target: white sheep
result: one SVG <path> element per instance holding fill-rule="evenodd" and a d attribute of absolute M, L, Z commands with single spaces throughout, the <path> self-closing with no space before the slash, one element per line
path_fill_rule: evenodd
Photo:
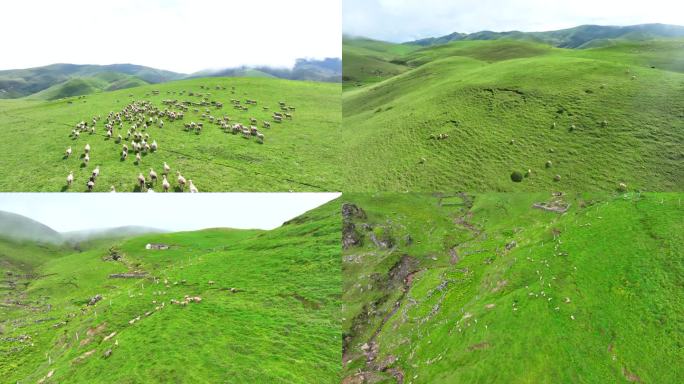
<path fill-rule="evenodd" d="M 66 179 L 67 182 L 67 186 L 71 186 L 71 183 L 72 185 L 74 179 L 73 172 L 71 170 Z"/>
<path fill-rule="evenodd" d="M 150 146 L 151 151 L 156 151 L 158 147 L 158 145 L 156 141 L 157 140 L 153 140 L 152 144 Z"/>
<path fill-rule="evenodd" d="M 181 189 L 181 192 L 184 188 L 186 183 L 186 179 L 181 175 L 180 171 L 177 171 L 177 181 Z"/>
<path fill-rule="evenodd" d="M 149 175 L 151 182 L 151 183 L 155 183 L 157 180 L 157 174 L 151 167 L 150 169 Z"/>
<path fill-rule="evenodd" d="M 89 154 L 86 153 L 83 160 L 86 165 L 89 163 L 90 159 Z"/>
<path fill-rule="evenodd" d="M 139 173 L 137 180 L 141 190 L 143 190 L 145 185 L 145 178 L 142 173 Z"/>
<path fill-rule="evenodd" d="M 167 179 L 167 177 L 164 173 L 163 177 L 162 186 L 164 192 L 168 192 L 168 191 L 170 188 L 170 184 Z"/>
<path fill-rule="evenodd" d="M 93 170 L 92 174 L 92 178 L 95 179 L 99 176 L 100 168 L 99 170 L 99 165 Z"/>
<path fill-rule="evenodd" d="M 170 167 L 165 161 L 163 166 L 164 174 L 167 175 L 168 175 L 170 171 Z"/>
<path fill-rule="evenodd" d="M 72 149 L 70 145 L 66 150 L 65 153 L 65 155 L 67 158 L 71 156 L 72 152 Z"/>
<path fill-rule="evenodd" d="M 136 163 L 138 163 L 138 165 L 141 161 L 142 160 L 140 152 L 136 153 Z"/>
<path fill-rule="evenodd" d="M 89 144 L 87 143 L 85 146 L 84 151 L 87 155 L 90 152 L 91 148 Z"/>
<path fill-rule="evenodd" d="M 189 188 L 190 193 L 197 193 L 199 192 L 195 185 L 194 185 L 192 180 L 190 179 L 188 180 Z"/>

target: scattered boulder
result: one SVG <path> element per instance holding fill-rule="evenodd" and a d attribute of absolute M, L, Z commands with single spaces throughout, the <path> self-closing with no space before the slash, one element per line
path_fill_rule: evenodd
<path fill-rule="evenodd" d="M 89 300 L 88 305 L 91 306 L 95 305 L 98 302 L 104 298 L 99 294 L 97 294 Z"/>

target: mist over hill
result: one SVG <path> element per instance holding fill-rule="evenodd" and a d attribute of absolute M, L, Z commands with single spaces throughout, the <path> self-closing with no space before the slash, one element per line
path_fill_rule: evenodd
<path fill-rule="evenodd" d="M 503 32 L 483 31 L 468 34 L 457 32 L 438 37 L 433 37 L 407 42 L 405 44 L 428 46 L 444 44 L 454 41 L 511 39 L 540 42 L 563 48 L 584 48 L 591 45 L 590 42 L 607 39 L 644 40 L 672 37 L 684 37 L 684 26 L 661 24 L 640 24 L 642 25 L 619 26 L 583 25 L 571 28 L 552 31 L 536 32 L 507 31 Z"/>
<path fill-rule="evenodd" d="M 321 60 L 301 58 L 297 60 L 293 68 L 276 68 L 267 66 L 227 68 L 215 70 L 204 70 L 189 74 L 185 74 L 132 64 L 93 65 L 55 64 L 39 67 L 23 69 L 0 70 L 0 99 L 10 99 L 26 97 L 34 99 L 53 100 L 61 98 L 129 88 L 144 85 L 161 83 L 182 79 L 204 77 L 270 77 L 295 80 L 303 80 L 327 82 L 341 82 L 342 63 L 340 58 L 328 58 Z"/>

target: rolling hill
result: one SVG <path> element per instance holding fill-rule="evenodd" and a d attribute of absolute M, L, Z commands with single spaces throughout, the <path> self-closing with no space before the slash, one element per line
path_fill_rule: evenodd
<path fill-rule="evenodd" d="M 541 32 L 532 32 L 510 31 L 504 32 L 482 31 L 470 34 L 457 32 L 439 37 L 422 39 L 406 43 L 410 45 L 426 46 L 444 44 L 454 41 L 512 39 L 525 40 L 545 43 L 562 48 L 583 48 L 590 45 L 594 41 L 610 39 L 632 40 L 648 40 L 678 37 L 684 37 L 684 26 L 661 24 L 640 24 L 642 25 L 620 26 L 585 25 L 566 29 Z"/>
<path fill-rule="evenodd" d="M 684 336 L 682 277 L 684 272 L 684 255 L 680 245 L 684 239 L 684 208 L 681 194 L 551 194 L 541 193 L 495 194 L 417 194 L 380 193 L 343 195 L 344 238 L 343 273 L 344 384 L 379 383 L 635 383 L 676 383 L 684 374 L 682 365 Z"/>
<path fill-rule="evenodd" d="M 515 39 L 467 40 L 425 47 L 375 42 L 364 39 L 345 39 L 342 149 L 349 191 L 423 191 L 448 190 L 489 191 L 535 191 L 561 188 L 574 191 L 615 190 L 622 183 L 631 189 L 654 191 L 676 191 L 684 188 L 684 154 L 680 149 L 684 143 L 684 39 L 604 40 L 593 48 L 579 49 L 557 48 L 545 43 Z M 524 175 L 520 182 L 512 182 L 513 173 Z"/>
<path fill-rule="evenodd" d="M 176 171 L 180 171 L 202 191 L 333 191 L 341 189 L 342 181 L 338 167 L 340 155 L 338 147 L 341 117 L 340 104 L 340 84 L 265 78 L 207 78 L 183 80 L 51 101 L 23 100 L 0 100 L 0 125 L 3 131 L 0 143 L 0 171 L 4 176 L 0 182 L 0 191 L 85 191 L 87 181 L 95 167 L 101 167 L 94 191 L 109 191 L 112 185 L 119 191 L 139 191 L 137 179 L 140 172 L 147 177 L 151 167 L 159 173 L 159 180 L 153 188 L 159 192 L 164 161 L 173 169 L 169 179 L 176 189 Z M 148 102 L 161 110 L 168 109 L 180 112 L 180 107 L 164 105 L 164 100 L 175 100 L 188 106 L 183 119 L 172 121 L 165 117 L 163 129 L 156 124 L 139 133 L 150 134 L 149 142 L 156 141 L 159 150 L 145 153 L 137 164 L 132 148 L 128 160 L 121 161 L 122 143 L 117 143 L 117 135 L 124 137 L 136 122 L 127 121 L 121 126 L 117 123 L 111 139 L 106 138 L 105 120 L 110 112 L 117 113 L 133 103 Z M 257 119 L 258 130 L 264 133 L 264 144 L 258 144 L 256 138 L 226 132 L 218 125 L 211 122 L 209 118 L 229 117 L 232 124 L 239 122 L 249 127 L 249 118 Z M 95 135 L 85 132 L 76 139 L 70 133 L 80 121 L 92 122 L 93 117 L 103 117 L 96 125 Z M 297 110 L 287 110 L 293 116 L 277 123 L 272 119 L 273 112 L 282 112 L 278 102 L 283 102 Z M 237 110 L 230 100 L 239 100 L 245 104 L 247 99 L 255 99 L 259 104 Z M 203 131 L 187 131 L 184 125 L 192 122 L 205 124 Z M 91 146 L 90 163 L 85 167 L 83 157 L 86 144 Z M 66 178 L 70 171 L 74 172 L 75 181 L 71 188 L 66 188 Z M 65 151 L 71 145 L 74 155 L 64 159 Z M 271 121 L 271 128 L 265 128 L 263 121 Z M 124 139 L 127 146 L 132 147 L 132 142 Z M 224 104 L 220 108 L 210 102 Z"/>
<path fill-rule="evenodd" d="M 64 240 L 61 234 L 50 227 L 22 215 L 4 211 L 0 211 L 0 237 L 17 241 L 28 240 L 37 243 L 60 244 Z"/>
<path fill-rule="evenodd" d="M 38 98 L 46 99 L 86 94 L 77 92 L 93 92 L 101 90 L 120 89 L 150 83 L 159 83 L 182 78 L 186 75 L 132 64 L 94 65 L 60 64 L 47 65 L 49 66 L 24 69 L 8 70 L 0 70 L 0 99 L 25 97 L 42 91 L 47 92 Z"/>
<path fill-rule="evenodd" d="M 310 59 L 297 59 L 292 69 L 286 68 L 277 68 L 265 66 L 230 68 L 215 70 L 205 70 L 189 75 L 188 78 L 207 77 L 275 77 L 283 79 L 316 81 L 331 82 L 341 82 L 342 62 L 339 58 L 327 58 L 322 60 Z"/>
<path fill-rule="evenodd" d="M 123 239 L 103 239 L 79 250 L 64 248 L 41 248 L 31 243 L 16 243 L 0 240 L 0 261 L 4 278 L 0 299 L 0 372 L 5 382 L 78 383 L 192 383 L 205 382 L 332 383 L 339 382 L 341 340 L 339 314 L 341 289 L 339 236 L 340 232 L 339 205 L 333 202 L 311 211 L 272 231 L 216 229 L 179 233 L 151 234 Z M 166 250 L 145 250 L 146 243 L 162 243 L 171 247 Z M 21 265 L 22 260 L 35 261 L 30 269 Z"/>

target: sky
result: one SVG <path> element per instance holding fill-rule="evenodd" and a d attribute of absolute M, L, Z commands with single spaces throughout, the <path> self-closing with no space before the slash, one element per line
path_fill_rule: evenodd
<path fill-rule="evenodd" d="M 173 231 L 184 231 L 219 227 L 249 229 L 271 229 L 279 227 L 282 223 L 338 197 L 340 193 L 248 193 L 148 194 L 120 193 L 0 193 L 0 210 L 20 214 L 44 224 L 59 232 L 97 229 L 133 225 Z"/>
<path fill-rule="evenodd" d="M 392 42 L 405 42 L 422 38 L 443 36 L 455 32 L 473 33 L 484 30 L 499 31 L 545 31 L 569 28 L 585 24 L 612 25 L 629 25 L 649 23 L 658 23 L 684 25 L 684 1 L 664 0 L 478 0 L 343 0 L 343 32 L 350 35 L 367 37 Z"/>
<path fill-rule="evenodd" d="M 218 69 L 230 67 L 264 65 L 279 67 L 291 67 L 297 58 L 310 58 L 341 57 L 341 0 L 80 0 L 21 0 L 3 2 L 0 34 L 3 38 L 0 59 L 0 69 L 13 69 L 35 67 L 56 63 L 97 64 L 131 63 L 184 73 L 190 73 L 205 69 Z"/>

